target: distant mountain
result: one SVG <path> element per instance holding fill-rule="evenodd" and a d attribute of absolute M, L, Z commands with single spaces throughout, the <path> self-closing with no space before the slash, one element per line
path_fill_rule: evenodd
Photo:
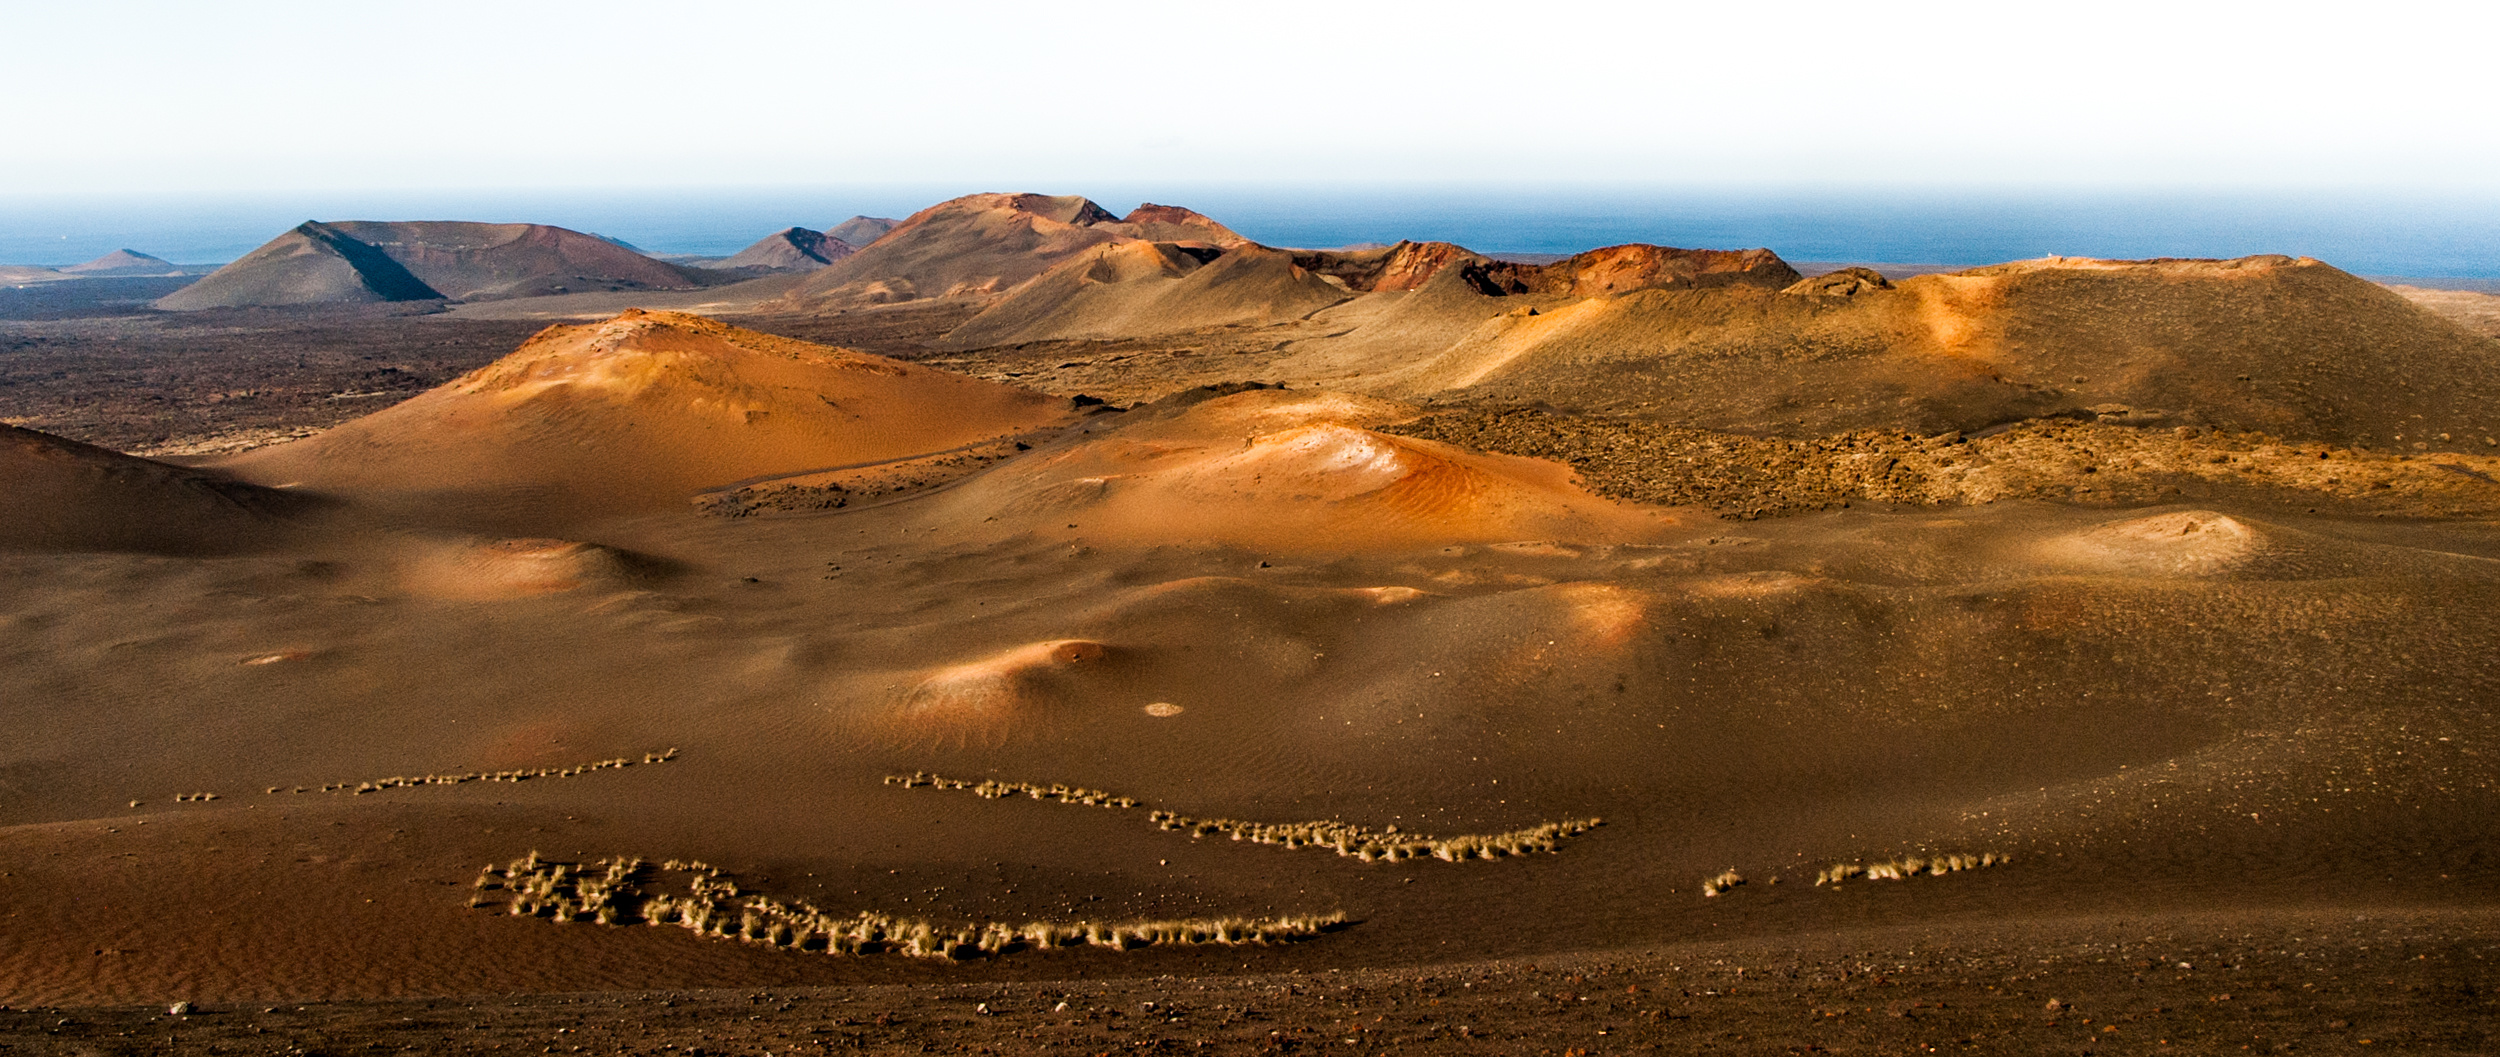
<path fill-rule="evenodd" d="M 923 210 L 886 230 L 859 253 L 815 273 L 790 294 L 788 305 L 801 309 L 934 298 L 987 297 L 1006 293 L 1097 247 L 1123 242 L 1170 243 L 1221 250 L 1252 245 L 1248 240 L 1203 215 L 1178 207 L 1145 204 L 1124 218 L 1081 196 L 1050 196 L 1035 194 L 977 194 L 957 198 Z M 865 217 L 836 227 L 835 237 Z"/>
<path fill-rule="evenodd" d="M 1417 242 L 1403 240 L 1393 246 L 1359 245 L 1337 250 L 1294 251 L 1295 263 L 1313 272 L 1333 278 L 1351 290 L 1361 292 L 1393 292 L 1419 289 L 1443 270 L 1454 265 L 1490 265 L 1492 259 L 1452 243 L 1435 241 Z"/>
<path fill-rule="evenodd" d="M 1251 245 L 1249 240 L 1214 220 L 1187 208 L 1143 203 L 1120 220 L 1120 224 L 1130 236 L 1155 242 L 1200 243 L 1226 248 Z"/>
<path fill-rule="evenodd" d="M 1475 296 L 1595 297 L 1647 290 L 1716 288 L 1735 284 L 1774 292 L 1800 280 L 1800 275 L 1769 250 L 1689 250 L 1638 244 L 1602 248 L 1540 265 L 1499 260 L 1452 243 L 1403 241 L 1393 246 L 1359 246 L 1336 250 L 1282 250 L 1258 245 L 1203 214 L 1181 207 L 1147 203 L 1118 219 L 1086 199 L 976 194 L 917 213 L 871 249 L 807 279 L 787 300 L 799 310 L 928 297 L 983 298 L 993 303 L 944 338 L 959 348 L 1053 340 L 1146 336 L 1215 327 L 1261 326 L 1299 319 L 1364 294 L 1400 295 L 1424 289 L 1442 278 Z"/>
<path fill-rule="evenodd" d="M 180 266 L 151 255 L 128 249 L 120 249 L 90 261 L 60 268 L 59 271 L 73 275 L 98 277 L 149 276 L 168 276 L 186 274 L 186 270 Z"/>
<path fill-rule="evenodd" d="M 1647 289 L 1707 288 L 1728 285 L 1747 285 L 1776 290 L 1800 280 L 1801 275 L 1769 250 L 1688 250 L 1644 244 L 1611 246 L 1541 263 L 1496 259 L 1451 243 L 1402 241 L 1394 246 L 1294 252 L 1297 263 L 1313 271 L 1333 277 L 1362 292 L 1419 290 L 1448 267 L 1459 267 L 1467 284 L 1488 295 L 1535 293 L 1585 297 Z"/>
<path fill-rule="evenodd" d="M 857 251 L 851 244 L 823 233 L 795 226 L 766 237 L 730 257 L 702 265 L 717 270 L 745 270 L 782 273 L 814 271 L 851 255 Z"/>
<path fill-rule="evenodd" d="M 176 311 L 228 307 L 436 300 L 476 301 L 590 291 L 694 289 L 722 279 L 653 259 L 597 236 L 545 225 L 432 222 L 308 221 L 195 283 L 156 302 L 157 308 Z"/>
<path fill-rule="evenodd" d="M 790 306 L 803 309 L 936 298 L 979 297 L 1005 292 L 1085 250 L 1126 237 L 1098 225 L 1117 224 L 1118 218 L 1084 197 L 1028 194 L 977 194 L 950 200 L 915 213 L 861 251 L 809 276 L 788 296 Z"/>
<path fill-rule="evenodd" d="M 897 219 L 870 217 L 862 215 L 853 217 L 825 231 L 828 236 L 842 241 L 855 249 L 864 249 L 901 223 Z"/>
<path fill-rule="evenodd" d="M 1229 250 L 1179 243 L 1126 240 L 1093 248 L 1021 286 L 945 336 L 947 344 L 967 348 L 1046 340 L 1131 337 L 1221 326 L 1266 325 L 1298 319 L 1356 296 L 1344 286 L 1299 267 L 1288 253 L 1246 243 Z"/>
<path fill-rule="evenodd" d="M 1645 244 L 1627 244 L 1591 250 L 1543 265 L 1495 261 L 1483 267 L 1486 283 L 1506 293 L 1534 293 L 1586 297 L 1653 289 L 1694 289 L 1741 285 L 1777 290 L 1786 288 L 1804 277 L 1769 249 L 1733 250 L 1681 249 Z"/>

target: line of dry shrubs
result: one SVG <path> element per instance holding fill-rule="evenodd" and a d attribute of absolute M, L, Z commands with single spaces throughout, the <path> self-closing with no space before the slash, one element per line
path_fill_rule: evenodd
<path fill-rule="evenodd" d="M 498 782 L 520 782 L 540 778 L 562 778 L 579 776 L 597 771 L 668 762 L 678 757 L 679 749 L 671 748 L 663 752 L 645 754 L 638 760 L 622 757 L 567 767 L 393 777 L 353 783 L 341 782 L 314 787 L 296 786 L 290 792 L 350 793 L 358 795 L 396 788 L 436 785 L 455 785 L 481 781 Z M 266 791 L 273 794 L 288 791 L 284 787 L 270 786 Z"/>
<path fill-rule="evenodd" d="M 1950 854 L 1932 857 L 1912 857 L 1869 864 L 1836 864 L 1818 873 L 1815 884 L 1838 886 L 1848 879 L 1860 877 L 1871 880 L 1905 880 L 1919 875 L 1940 876 L 1950 873 L 1995 866 L 2011 862 L 2011 855 L 1998 853 Z"/>
<path fill-rule="evenodd" d="M 909 787 L 927 787 L 970 791 L 983 798 L 998 799 L 1019 795 L 1042 800 L 1058 800 L 1066 803 L 1124 809 L 1140 806 L 1136 799 L 1103 791 L 1059 784 L 1044 785 L 986 780 L 975 781 L 942 777 L 922 771 L 907 775 L 891 775 L 884 778 L 885 784 Z"/>
<path fill-rule="evenodd" d="M 842 918 L 800 901 L 786 902 L 746 891 L 716 867 L 697 861 L 668 860 L 655 867 L 637 858 L 621 857 L 583 865 L 543 860 L 535 853 L 502 867 L 486 867 L 477 880 L 473 908 L 497 905 L 485 892 L 501 889 L 510 894 L 502 904 L 511 915 L 547 917 L 557 921 L 680 926 L 704 936 L 833 955 L 891 954 L 960 960 L 1029 950 L 1087 945 L 1123 950 L 1152 946 L 1273 944 L 1311 938 L 1346 925 L 1344 913 L 1264 918 L 1153 920 L 1112 923 L 1092 921 L 1044 921 L 948 925 L 870 912 Z M 649 891 L 662 874 L 685 875 L 682 893 Z"/>
<path fill-rule="evenodd" d="M 1402 832 L 1394 825 L 1378 832 L 1362 826 L 1327 820 L 1290 823 L 1261 823 L 1227 819 L 1200 819 L 1157 810 L 1149 816 L 1164 830 L 1188 830 L 1194 838 L 1223 832 L 1237 841 L 1293 847 L 1320 847 L 1367 862 L 1431 858 L 1453 862 L 1474 859 L 1494 859 L 1537 852 L 1554 852 L 1562 838 L 1579 835 L 1604 823 L 1595 818 L 1558 821 L 1504 833 L 1463 835 L 1441 838 Z"/>
<path fill-rule="evenodd" d="M 1905 880 L 1919 875 L 1936 876 L 2010 863 L 2012 855 L 1994 852 L 1977 854 L 1949 854 L 1932 857 L 1911 857 L 1868 864 L 1854 863 L 1837 864 L 1819 872 L 1814 883 L 1818 887 L 1828 885 L 1835 887 L 1852 878 L 1864 878 L 1872 880 Z M 1706 897 L 1716 897 L 1748 882 L 1736 869 L 1730 869 L 1701 881 L 1702 894 Z M 1770 883 L 1777 884 L 1780 880 L 1775 876 Z"/>
<path fill-rule="evenodd" d="M 1402 832 L 1395 824 L 1381 830 L 1330 820 L 1284 823 L 1264 823 L 1230 819 L 1201 819 L 1157 809 L 1149 811 L 1149 819 L 1165 831 L 1187 830 L 1194 838 L 1224 833 L 1234 840 L 1296 848 L 1325 848 L 1367 862 L 1394 862 L 1426 858 L 1455 862 L 1556 851 L 1561 840 L 1604 825 L 1600 818 L 1564 820 L 1504 833 L 1464 835 L 1442 838 Z M 965 790 L 993 799 L 1022 794 L 1034 798 L 1121 808 L 1143 806 L 1134 798 L 1067 786 L 956 779 L 917 772 L 886 777 L 887 784 Z"/>

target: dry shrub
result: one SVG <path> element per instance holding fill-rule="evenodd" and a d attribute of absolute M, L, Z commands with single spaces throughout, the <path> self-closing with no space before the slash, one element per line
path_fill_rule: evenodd
<path fill-rule="evenodd" d="M 1112 923 L 1093 921 L 1034 921 L 1019 925 L 991 922 L 950 925 L 871 912 L 848 917 L 833 915 L 802 901 L 784 901 L 745 891 L 721 870 L 699 861 L 667 860 L 654 869 L 639 858 L 621 857 L 583 865 L 545 861 L 534 852 L 503 867 L 487 867 L 478 878 L 473 908 L 495 905 L 483 892 L 501 889 L 510 893 L 504 904 L 508 914 L 609 924 L 675 925 L 705 936 L 835 955 L 886 953 L 957 960 L 1087 944 L 1121 950 L 1150 946 L 1277 944 L 1311 938 L 1346 924 L 1344 913 L 1261 918 L 1152 920 Z M 662 874 L 684 876 L 681 892 L 653 891 Z"/>
<path fill-rule="evenodd" d="M 351 783 L 346 782 L 330 783 L 311 789 L 301 786 L 292 787 L 294 793 L 317 792 L 327 793 L 344 792 L 360 795 L 398 788 L 457 785 L 473 782 L 518 782 L 544 778 L 565 778 L 645 764 L 665 763 L 678 758 L 679 750 L 671 747 L 663 752 L 646 753 L 638 759 L 622 757 L 565 767 L 392 777 Z M 216 794 L 200 794 L 199 798 L 215 800 Z M 282 787 L 270 786 L 268 792 L 280 792 Z"/>
<path fill-rule="evenodd" d="M 1193 838 L 1226 833 L 1232 840 L 1297 848 L 1325 848 L 1365 862 L 1395 862 L 1427 858 L 1453 862 L 1557 851 L 1561 839 L 1582 834 L 1604 823 L 1598 818 L 1564 820 L 1504 833 L 1436 837 L 1402 832 L 1396 825 L 1380 830 L 1333 820 L 1280 823 L 1265 823 L 1231 819 L 1202 819 L 1162 810 L 1149 810 L 1149 820 L 1166 831 L 1188 831 Z M 1135 798 L 1068 786 L 950 778 L 917 772 L 886 777 L 887 784 L 970 791 L 989 800 L 1021 794 L 1034 798 L 1125 809 L 1143 806 Z"/>
<path fill-rule="evenodd" d="M 1819 872 L 1815 884 L 1837 886 L 1852 878 L 1875 880 L 1904 880 L 1919 876 L 1942 876 L 1946 874 L 2001 865 L 2011 861 L 2011 855 L 1991 852 L 1976 854 L 1955 853 L 1929 857 L 1910 857 L 1867 864 L 1853 863 L 1836 864 Z"/>

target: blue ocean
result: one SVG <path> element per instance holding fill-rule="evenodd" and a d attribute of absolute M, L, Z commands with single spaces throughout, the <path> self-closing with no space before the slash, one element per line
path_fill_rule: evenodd
<path fill-rule="evenodd" d="M 2227 257 L 2266 252 L 2313 256 L 2366 276 L 2500 281 L 2500 195 L 2449 197 L 2381 192 L 2257 193 L 1963 190 L 1425 187 L 1305 187 L 1175 186 L 1070 188 L 1119 213 L 1146 200 L 1193 207 L 1266 244 L 1309 248 L 1412 239 L 1453 241 L 1482 252 L 1559 254 L 1624 242 L 1722 248 L 1769 247 L 1790 260 L 1966 266 L 2055 254 L 2102 257 Z M 913 186 L 714 189 L 710 190 L 312 193 L 208 196 L 0 198 L 0 263 L 64 266 L 127 247 L 185 264 L 224 263 L 305 219 L 445 219 L 542 222 L 603 234 L 652 252 L 724 255 L 784 226 L 826 227 L 857 214 L 900 217 L 952 195 L 999 188 Z"/>

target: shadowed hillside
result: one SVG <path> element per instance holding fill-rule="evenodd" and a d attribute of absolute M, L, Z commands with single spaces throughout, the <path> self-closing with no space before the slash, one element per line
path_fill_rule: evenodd
<path fill-rule="evenodd" d="M 0 513 L 0 550 L 135 551 L 181 554 L 221 553 L 269 547 L 282 532 L 286 518 L 308 508 L 306 499 L 234 480 L 219 474 L 151 461 L 13 426 L 0 425 L 0 493 L 8 497 Z"/>

